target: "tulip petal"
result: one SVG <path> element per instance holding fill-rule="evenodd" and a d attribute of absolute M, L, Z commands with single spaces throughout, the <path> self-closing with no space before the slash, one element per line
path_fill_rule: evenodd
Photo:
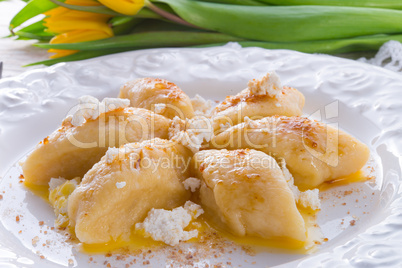
<path fill-rule="evenodd" d="M 93 30 L 74 30 L 76 31 L 67 32 L 56 36 L 49 42 L 50 44 L 71 43 L 90 41 L 96 40 L 103 39 L 113 36 L 106 32 Z M 51 49 L 47 52 L 56 53 L 49 58 L 57 58 L 73 54 L 79 51 L 79 50 L 52 49 Z"/>
<path fill-rule="evenodd" d="M 62 7 L 58 7 L 47 12 L 48 17 L 44 19 L 44 24 L 48 29 L 49 32 L 58 33 L 63 33 L 72 31 L 77 30 L 82 30 L 87 29 L 101 31 L 108 33 L 111 37 L 113 35 L 112 30 L 107 23 L 111 16 L 107 15 L 80 11 L 72 10 Z"/>
<path fill-rule="evenodd" d="M 74 5 L 85 6 L 97 6 L 101 5 L 100 3 L 94 0 L 67 0 L 63 3 Z"/>
<path fill-rule="evenodd" d="M 107 7 L 119 13 L 127 15 L 134 15 L 138 13 L 144 6 L 146 1 L 142 0 L 100 0 L 98 1 Z"/>

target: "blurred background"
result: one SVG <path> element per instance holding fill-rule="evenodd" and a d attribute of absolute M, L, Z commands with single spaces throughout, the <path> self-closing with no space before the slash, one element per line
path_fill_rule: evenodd
<path fill-rule="evenodd" d="M 8 27 L 9 23 L 12 18 L 25 4 L 23 1 L 15 0 L 8 0 L 6 1 L 0 1 L 0 61 L 3 62 L 3 68 L 2 77 L 9 77 L 17 75 L 28 70 L 44 67 L 42 66 L 22 67 L 24 64 L 45 59 L 48 57 L 46 50 L 31 46 L 31 44 L 36 42 L 33 40 L 26 40 L 22 41 L 18 40 L 14 40 L 11 38 L 3 38 L 10 34 Z"/>

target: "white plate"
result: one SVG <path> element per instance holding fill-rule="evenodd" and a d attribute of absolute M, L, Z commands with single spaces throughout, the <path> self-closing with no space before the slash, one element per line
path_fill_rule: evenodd
<path fill-rule="evenodd" d="M 358 183 L 331 190 L 323 194 L 323 207 L 318 219 L 325 237 L 329 238 L 328 242 L 320 246 L 318 252 L 308 256 L 280 253 L 268 250 L 251 256 L 239 249 L 231 253 L 227 250 L 216 258 L 212 254 L 196 259 L 199 266 L 218 264 L 225 266 L 258 267 L 274 266 L 291 267 L 402 267 L 402 211 L 401 184 L 402 116 L 402 77 L 389 71 L 354 61 L 323 55 L 309 55 L 290 51 L 253 48 L 242 49 L 236 43 L 221 47 L 198 49 L 158 49 L 124 53 L 78 62 L 57 65 L 52 67 L 28 72 L 20 76 L 0 81 L 0 176 L 0 194 L 4 197 L 0 202 L 0 267 L 52 267 L 75 266 L 84 267 L 105 266 L 104 261 L 110 262 L 113 267 L 122 267 L 134 259 L 118 260 L 114 257 L 94 256 L 91 262 L 88 256 L 77 252 L 69 243 L 65 243 L 61 234 L 49 229 L 53 224 L 54 214 L 45 202 L 28 191 L 17 181 L 21 170 L 16 163 L 34 147 L 36 143 L 57 128 L 69 109 L 75 105 L 79 96 L 90 94 L 99 98 L 117 96 L 119 88 L 123 83 L 133 78 L 149 76 L 163 78 L 173 81 L 192 97 L 197 93 L 207 98 L 221 101 L 226 95 L 238 92 L 245 87 L 249 79 L 261 76 L 270 70 L 276 70 L 284 84 L 298 88 L 306 97 L 305 113 L 338 125 L 342 129 L 354 135 L 370 147 L 372 157 L 369 165 L 375 168 L 376 179 L 366 183 Z M 153 267 L 171 265 L 178 267 L 178 260 L 166 260 L 162 253 L 149 259 Z M 137 257 L 137 263 L 130 267 L 142 266 L 144 260 Z M 32 240 L 36 235 L 39 240 L 34 247 Z M 353 194 L 345 195 L 344 190 L 353 190 Z M 15 221 L 17 215 L 22 215 L 19 222 Z M 353 227 L 350 223 L 352 219 L 356 222 Z M 45 221 L 41 227 L 38 221 Z"/>

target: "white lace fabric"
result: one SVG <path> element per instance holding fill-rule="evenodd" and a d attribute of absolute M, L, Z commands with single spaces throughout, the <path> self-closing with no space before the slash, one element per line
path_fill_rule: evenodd
<path fill-rule="evenodd" d="M 358 61 L 363 62 L 377 66 L 380 66 L 386 69 L 397 72 L 402 72 L 402 43 L 392 40 L 383 44 L 377 53 L 374 57 L 370 59 L 362 58 L 358 59 Z"/>

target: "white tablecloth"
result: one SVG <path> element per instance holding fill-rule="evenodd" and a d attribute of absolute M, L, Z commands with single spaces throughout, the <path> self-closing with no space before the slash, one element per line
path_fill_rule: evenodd
<path fill-rule="evenodd" d="M 44 66 L 22 67 L 22 66 L 30 63 L 46 59 L 48 56 L 46 50 L 34 47 L 31 44 L 35 43 L 35 41 L 16 41 L 10 38 L 0 38 L 0 61 L 3 62 L 3 77 L 9 77 L 14 76 L 31 69 L 43 67 Z M 23 1 L 13 0 L 0 2 L 0 37 L 6 36 L 10 34 L 8 28 L 9 23 L 11 19 L 25 4 Z"/>

